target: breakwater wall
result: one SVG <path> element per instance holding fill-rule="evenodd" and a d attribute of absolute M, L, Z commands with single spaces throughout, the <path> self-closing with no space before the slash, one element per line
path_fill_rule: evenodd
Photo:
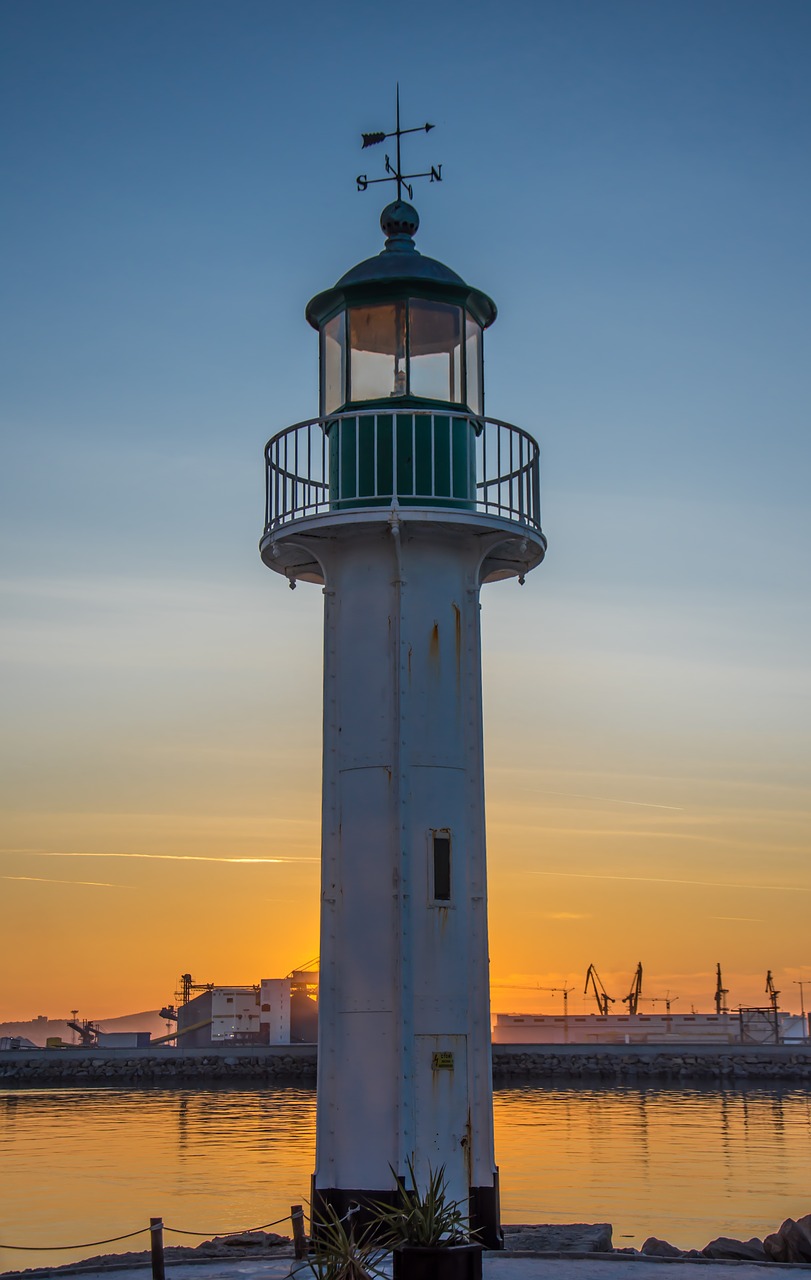
<path fill-rule="evenodd" d="M 518 1079 L 576 1079 L 607 1084 L 658 1082 L 692 1082 L 721 1085 L 735 1085 L 743 1082 L 811 1084 L 811 1045 L 726 1045 L 694 1044 L 684 1042 L 678 1044 L 598 1045 L 594 1044 L 534 1045 L 493 1045 L 493 1074 L 495 1083 L 506 1084 Z"/>
<path fill-rule="evenodd" d="M 315 1045 L 285 1046 L 236 1046 L 178 1050 L 172 1048 L 116 1049 L 94 1049 L 72 1048 L 57 1050 L 6 1051 L 0 1054 L 0 1087 L 58 1085 L 157 1086 L 208 1086 L 231 1081 L 251 1084 L 296 1083 L 315 1083 L 317 1057 Z"/>
<path fill-rule="evenodd" d="M 493 1045 L 493 1072 L 495 1084 L 504 1085 L 523 1080 L 580 1080 L 607 1085 L 692 1082 L 725 1086 L 745 1083 L 811 1085 L 811 1046 L 713 1045 L 673 1045 Z M 180 1050 L 174 1048 L 25 1050 L 0 1052 L 0 1087 L 26 1087 L 92 1085 L 129 1087 L 138 1086 L 208 1086 L 231 1081 L 249 1084 L 314 1084 L 317 1060 L 315 1045 L 220 1047 Z"/>

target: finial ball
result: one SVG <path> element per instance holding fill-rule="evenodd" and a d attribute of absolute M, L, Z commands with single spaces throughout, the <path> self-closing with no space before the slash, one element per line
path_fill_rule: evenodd
<path fill-rule="evenodd" d="M 396 236 L 414 236 L 419 226 L 419 216 L 416 210 L 411 204 L 399 200 L 388 204 L 381 214 L 380 221 L 381 229 L 388 238 Z"/>

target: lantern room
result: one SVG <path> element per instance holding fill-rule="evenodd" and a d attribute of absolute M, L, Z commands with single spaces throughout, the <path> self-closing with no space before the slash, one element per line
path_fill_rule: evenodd
<path fill-rule="evenodd" d="M 394 495 L 403 503 L 469 505 L 475 494 L 475 438 L 481 431 L 484 411 L 483 331 L 497 317 L 494 302 L 443 264 L 418 252 L 413 241 L 420 221 L 414 206 L 398 200 L 385 207 L 379 223 L 386 238 L 383 252 L 356 265 L 331 288 L 311 299 L 305 314 L 320 336 L 320 412 L 329 441 L 330 490 L 333 506 L 388 503 Z"/>
<path fill-rule="evenodd" d="M 445 265 L 418 252 L 413 241 L 420 219 L 412 205 L 397 200 L 385 208 L 379 221 L 386 238 L 384 251 L 352 268 L 334 286 L 311 299 L 306 312 L 308 321 L 320 334 L 320 414 L 325 416 L 359 407 L 430 407 L 442 405 L 479 415 L 484 413 L 482 334 L 496 317 L 496 306 L 486 294 L 469 286 Z"/>

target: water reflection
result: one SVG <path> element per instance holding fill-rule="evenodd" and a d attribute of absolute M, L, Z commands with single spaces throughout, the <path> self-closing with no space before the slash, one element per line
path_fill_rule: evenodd
<path fill-rule="evenodd" d="M 786 1217 L 808 1213 L 807 1154 L 811 1137 L 811 1094 L 804 1090 L 609 1089 L 521 1084 L 496 1090 L 495 1116 L 504 1221 L 605 1221 L 613 1223 L 616 1241 L 640 1243 L 649 1233 L 663 1236 L 682 1246 L 700 1246 L 717 1233 L 747 1237 L 773 1230 Z M 315 1091 L 310 1086 L 266 1089 L 170 1090 L 77 1089 L 0 1091 L 0 1162 L 15 1173 L 2 1197 L 0 1241 L 43 1245 L 94 1240 L 127 1232 L 161 1214 L 170 1225 L 212 1234 L 273 1221 L 307 1198 L 314 1151 Z M 1 1252 L 0 1270 L 52 1263 L 56 1255 Z M 63 1263 L 100 1251 L 79 1249 L 56 1256 Z M 145 1248 L 146 1236 L 113 1248 Z"/>
<path fill-rule="evenodd" d="M 784 1218 L 808 1212 L 807 1159 L 811 1106 L 807 1091 L 709 1091 L 694 1089 L 540 1089 L 532 1086 L 500 1090 L 496 1096 L 496 1122 L 505 1220 L 538 1220 L 539 1214 L 548 1221 L 610 1221 L 617 1237 L 626 1236 L 638 1243 L 648 1234 L 661 1235 L 684 1247 L 701 1246 L 717 1233 L 747 1237 L 772 1231 Z"/>

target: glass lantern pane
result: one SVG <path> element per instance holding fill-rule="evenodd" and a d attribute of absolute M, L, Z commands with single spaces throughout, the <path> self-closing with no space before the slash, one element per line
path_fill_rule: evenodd
<path fill-rule="evenodd" d="M 323 328 L 322 349 L 322 376 L 323 380 L 322 403 L 322 414 L 329 414 L 339 409 L 346 399 L 346 314 L 342 312 L 326 323 Z"/>
<path fill-rule="evenodd" d="M 483 413 L 482 345 L 482 327 L 471 317 L 466 314 L 466 402 L 471 411 L 477 415 Z"/>
<path fill-rule="evenodd" d="M 405 303 L 396 303 L 350 308 L 349 314 L 350 356 L 350 399 L 354 402 L 406 395 L 405 348 Z"/>
<path fill-rule="evenodd" d="M 411 395 L 448 402 L 461 402 L 462 395 L 461 308 L 446 304 L 414 299 L 409 302 L 409 387 Z"/>

